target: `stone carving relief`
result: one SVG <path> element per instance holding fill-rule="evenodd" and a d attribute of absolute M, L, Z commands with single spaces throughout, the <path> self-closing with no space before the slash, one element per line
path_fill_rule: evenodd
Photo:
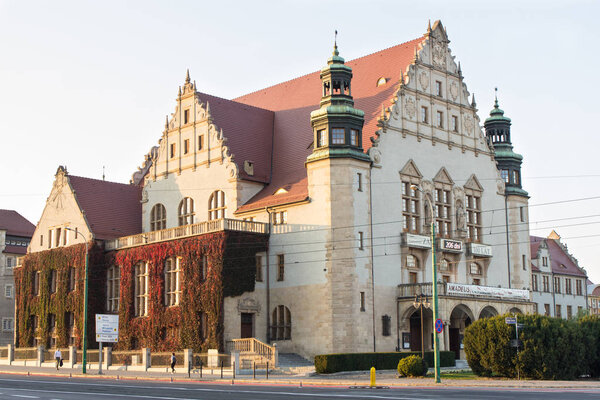
<path fill-rule="evenodd" d="M 410 96 L 406 97 L 405 107 L 405 111 L 407 115 L 410 119 L 414 119 L 416 115 L 416 103 L 414 98 Z"/>
<path fill-rule="evenodd" d="M 471 115 L 465 115 L 463 119 L 464 119 L 464 125 L 466 133 L 470 136 L 473 130 L 474 124 L 474 123 L 473 119 Z"/>
<path fill-rule="evenodd" d="M 141 203 L 147 203 L 149 201 L 149 197 L 148 192 L 146 188 L 145 187 L 142 191 L 142 194 Z"/>
<path fill-rule="evenodd" d="M 379 149 L 372 147 L 373 148 L 369 149 L 368 153 L 375 167 L 381 166 L 381 153 Z"/>
<path fill-rule="evenodd" d="M 455 205 L 456 223 L 457 231 L 461 237 L 464 237 L 466 233 L 466 215 L 465 210 L 462 199 L 457 199 Z"/>
<path fill-rule="evenodd" d="M 505 184 L 503 180 L 501 179 L 497 179 L 497 194 L 502 195 L 504 195 L 505 191 Z"/>
<path fill-rule="evenodd" d="M 426 91 L 428 87 L 429 83 L 429 78 L 428 74 L 424 71 L 422 71 L 419 75 L 419 81 L 420 85 L 424 91 Z"/>
<path fill-rule="evenodd" d="M 241 313 L 255 313 L 259 314 L 261 309 L 260 305 L 257 300 L 247 297 L 242 299 L 238 300 L 238 311 Z"/>
<path fill-rule="evenodd" d="M 453 82 L 450 85 L 450 94 L 454 102 L 456 100 L 458 96 L 458 86 L 456 82 L 455 81 L 451 81 Z"/>
<path fill-rule="evenodd" d="M 440 42 L 436 41 L 433 45 L 433 53 L 432 51 L 433 64 L 438 67 L 445 68 L 446 66 L 446 50 L 444 44 Z"/>

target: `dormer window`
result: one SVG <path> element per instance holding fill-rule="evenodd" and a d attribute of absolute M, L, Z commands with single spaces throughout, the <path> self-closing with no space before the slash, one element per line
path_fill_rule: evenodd
<path fill-rule="evenodd" d="M 354 129 L 351 129 L 350 132 L 350 144 L 353 146 L 358 146 L 358 130 Z"/>
<path fill-rule="evenodd" d="M 317 147 L 324 147 L 326 144 L 326 131 L 323 129 L 317 131 Z"/>
<path fill-rule="evenodd" d="M 344 128 L 333 128 L 332 131 L 332 144 L 345 144 L 345 132 Z"/>
<path fill-rule="evenodd" d="M 384 77 L 380 77 L 378 80 L 376 85 L 377 87 L 385 85 L 387 83 L 387 79 Z"/>

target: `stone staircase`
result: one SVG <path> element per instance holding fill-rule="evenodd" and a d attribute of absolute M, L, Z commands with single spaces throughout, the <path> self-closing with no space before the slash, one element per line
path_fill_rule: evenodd
<path fill-rule="evenodd" d="M 314 362 L 308 360 L 297 354 L 293 353 L 279 353 L 278 358 L 278 369 L 281 373 L 288 374 L 300 375 L 304 375 L 315 372 Z"/>

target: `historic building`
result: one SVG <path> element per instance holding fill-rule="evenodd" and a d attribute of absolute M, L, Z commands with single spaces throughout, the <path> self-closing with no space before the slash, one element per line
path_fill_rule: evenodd
<path fill-rule="evenodd" d="M 319 71 L 228 101 L 199 91 L 188 73 L 156 146 L 151 149 L 129 186 L 72 176 L 61 167 L 20 275 L 19 346 L 34 342 L 65 343 L 73 332 L 72 342 L 79 343 L 81 308 L 78 303 L 85 250 L 81 243 L 90 242 L 94 311 L 120 313 L 120 347 L 150 347 L 158 349 L 224 347 L 225 341 L 246 336 L 277 344 L 280 351 L 310 356 L 321 353 L 422 348 L 420 316 L 414 295 L 424 294 L 423 346 L 431 348 L 432 316 L 430 308 L 432 284 L 430 222 L 435 222 L 440 316 L 445 325 L 440 347 L 461 354 L 461 335 L 472 320 L 506 312 L 532 312 L 530 256 L 527 208 L 528 198 L 519 176 L 522 157 L 511 150 L 510 121 L 496 103 L 482 130 L 474 98 L 468 91 L 460 65 L 451 53 L 446 32 L 439 20 L 417 39 L 345 63 L 336 44 L 325 66 Z M 98 202 L 90 191 L 105 193 Z"/>
<path fill-rule="evenodd" d="M 591 283 L 588 279 L 587 292 L 587 297 L 588 301 L 587 301 L 589 313 L 591 315 L 600 315 L 600 285 Z"/>
<path fill-rule="evenodd" d="M 535 310 L 540 314 L 568 319 L 575 317 L 588 308 L 588 301 L 587 272 L 579 266 L 578 262 L 568 251 L 566 245 L 560 241 L 560 236 L 553 230 L 547 238 L 531 236 L 532 287 L 532 300 L 536 303 Z"/>
<path fill-rule="evenodd" d="M 0 345 L 12 344 L 14 337 L 14 324 L 15 304 L 14 300 L 15 294 L 14 286 L 13 269 L 16 267 L 19 260 L 25 254 L 35 227 L 33 224 L 14 210 L 0 210 L 0 290 L 2 290 L 2 294 L 0 294 L 0 316 L 2 323 L 0 333 Z"/>

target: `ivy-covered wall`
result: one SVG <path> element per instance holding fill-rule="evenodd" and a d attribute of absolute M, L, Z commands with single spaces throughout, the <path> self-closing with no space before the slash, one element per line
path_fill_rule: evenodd
<path fill-rule="evenodd" d="M 223 349 L 223 297 L 240 295 L 254 290 L 255 276 L 255 254 L 266 250 L 269 236 L 239 232 L 219 232 L 105 253 L 95 245 L 90 251 L 89 318 L 88 336 L 90 348 L 98 346 L 94 339 L 94 313 L 104 313 L 106 300 L 106 269 L 112 265 L 119 265 L 121 269 L 119 313 L 119 341 L 114 348 L 118 350 L 147 347 L 155 351 L 170 351 L 184 348 L 205 351 L 209 348 Z M 50 334 L 48 324 L 48 313 L 56 313 L 58 338 L 57 345 L 63 347 L 68 344 L 68 334 L 64 318 L 65 312 L 74 312 L 77 329 L 76 345 L 80 347 L 83 322 L 83 273 L 85 246 L 78 245 L 26 255 L 21 268 L 15 269 L 15 278 L 17 302 L 17 346 L 25 347 L 30 345 L 34 336 L 29 315 L 38 315 L 39 323 L 38 336 L 46 343 Z M 170 257 L 181 257 L 180 270 L 181 292 L 178 306 L 168 307 L 164 306 L 164 270 L 165 260 Z M 134 303 L 134 277 L 135 265 L 141 261 L 148 262 L 149 287 L 148 316 L 135 318 Z M 68 294 L 68 269 L 71 265 L 77 268 L 77 290 Z M 33 296 L 33 276 L 37 270 L 42 270 L 42 276 L 39 296 Z M 58 270 L 57 291 L 50 295 L 49 277 L 51 268 Z M 202 255 L 207 256 L 208 266 L 206 279 L 202 280 Z M 206 315 L 205 338 L 202 333 L 201 320 L 202 312 Z"/>

